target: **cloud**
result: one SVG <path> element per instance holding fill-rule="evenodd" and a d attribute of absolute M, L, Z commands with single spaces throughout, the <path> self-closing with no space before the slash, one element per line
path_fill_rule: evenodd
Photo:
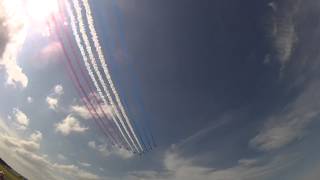
<path fill-rule="evenodd" d="M 89 141 L 88 144 L 89 147 L 95 149 L 96 149 L 96 145 L 95 141 Z"/>
<path fill-rule="evenodd" d="M 32 171 L 24 174 L 28 174 L 33 173 L 30 177 L 33 177 L 29 179 L 35 179 L 39 180 L 46 179 L 50 180 L 69 179 L 90 180 L 94 180 L 103 179 L 97 175 L 94 174 L 82 169 L 77 166 L 73 165 L 69 165 L 54 163 L 48 160 L 47 156 L 34 153 L 28 151 L 24 149 L 16 149 L 15 152 L 19 157 L 22 161 L 21 162 L 25 161 L 26 166 L 28 167 L 25 168 Z"/>
<path fill-rule="evenodd" d="M 54 93 L 59 96 L 63 95 L 64 92 L 63 87 L 63 86 L 59 84 L 55 86 L 54 89 Z"/>
<path fill-rule="evenodd" d="M 46 97 L 46 101 L 48 105 L 49 108 L 53 110 L 57 110 L 59 104 L 59 100 L 62 95 L 64 94 L 64 90 L 62 85 L 58 84 L 57 86 L 56 84 L 52 90 L 52 93 L 48 96 Z"/>
<path fill-rule="evenodd" d="M 79 162 L 80 165 L 86 167 L 91 167 L 91 164 L 83 162 Z"/>
<path fill-rule="evenodd" d="M 278 9 L 277 4 L 275 2 L 272 2 L 268 3 L 269 8 L 270 7 L 275 11 Z"/>
<path fill-rule="evenodd" d="M 119 157 L 123 159 L 128 159 L 133 157 L 133 153 L 123 148 L 119 148 L 114 146 L 110 146 L 106 144 L 98 144 L 94 141 L 89 141 L 88 144 L 89 147 L 97 151 L 102 155 L 106 157 L 113 155 Z"/>
<path fill-rule="evenodd" d="M 1 41 L 0 46 L 0 57 L 2 57 L 2 53 L 3 55 L 7 42 L 8 44 L 9 38 L 8 34 L 9 28 L 6 26 L 5 25 L 6 17 L 4 13 L 0 13 L 0 43 Z M 0 4 L 0 10 L 1 10 L 0 12 L 4 12 L 4 8 L 2 4 Z"/>
<path fill-rule="evenodd" d="M 79 119 L 77 119 L 71 115 L 68 115 L 62 122 L 55 124 L 55 126 L 56 132 L 60 132 L 63 135 L 68 135 L 73 132 L 81 133 L 86 131 L 87 129 L 88 131 L 88 127 L 86 127 L 82 126 L 78 120 Z"/>
<path fill-rule="evenodd" d="M 235 165 L 228 167 L 224 168 L 220 168 L 208 167 L 197 165 L 194 160 L 196 158 L 191 159 L 182 157 L 179 153 L 173 150 L 168 150 L 165 155 L 163 162 L 165 170 L 164 172 L 148 170 L 150 171 L 135 171 L 129 173 L 128 179 L 134 179 L 138 180 L 142 179 L 155 180 L 192 180 L 196 179 L 207 180 L 232 180 L 236 179 L 243 180 L 255 180 L 257 179 L 262 180 L 267 178 L 273 175 L 278 171 L 292 164 L 298 158 L 295 156 L 276 156 L 271 158 L 267 161 L 260 159 L 246 160 L 248 159 L 240 159 Z"/>
<path fill-rule="evenodd" d="M 93 174 L 81 169 L 78 167 L 74 165 L 69 165 L 53 164 L 53 168 L 54 168 L 70 176 L 76 178 L 74 179 L 85 180 L 95 180 L 100 179 L 102 178 L 97 175 Z"/>
<path fill-rule="evenodd" d="M 306 127 L 320 114 L 320 94 L 318 93 L 320 88 L 320 82 L 314 82 L 305 88 L 306 89 L 291 103 L 280 113 L 272 116 L 268 119 L 264 127 L 250 142 L 251 146 L 263 151 L 268 151 L 280 148 L 298 139 L 302 138 L 304 132 Z"/>
<path fill-rule="evenodd" d="M 30 139 L 35 142 L 40 142 L 42 139 L 42 133 L 40 131 L 36 131 L 36 132 L 30 135 Z"/>
<path fill-rule="evenodd" d="M 27 102 L 30 104 L 34 102 L 32 101 L 34 101 L 32 97 L 28 96 L 30 97 L 27 97 Z"/>
<path fill-rule="evenodd" d="M 74 105 L 70 107 L 70 112 L 72 112 L 74 114 L 79 116 L 84 119 L 88 119 L 92 118 L 90 113 L 86 107 L 84 106 L 76 105 Z"/>
<path fill-rule="evenodd" d="M 13 111 L 13 115 L 16 122 L 16 124 L 18 127 L 18 129 L 25 130 L 29 124 L 29 120 L 30 121 L 26 114 L 17 108 L 14 108 Z"/>
<path fill-rule="evenodd" d="M 60 154 L 58 154 L 57 157 L 59 160 L 64 161 L 67 159 L 64 155 Z"/>
<path fill-rule="evenodd" d="M 75 165 L 69 164 L 63 164 L 55 163 L 49 160 L 47 155 L 41 154 L 39 150 L 41 146 L 40 142 L 42 138 L 42 133 L 39 131 L 37 131 L 32 134 L 26 139 L 20 137 L 6 125 L 2 119 L 0 119 L 0 129 L 4 131 L 0 131 L 0 156 L 7 162 L 16 170 L 29 179 L 38 180 L 44 180 L 42 179 L 51 180 L 69 179 L 90 180 L 105 179 L 83 169 Z"/>
<path fill-rule="evenodd" d="M 6 84 L 11 85 L 14 87 L 20 86 L 24 88 L 27 87 L 28 82 L 28 78 L 23 72 L 21 67 L 17 64 L 18 54 L 20 52 L 25 40 L 26 36 L 26 21 L 24 17 L 23 11 L 18 7 L 23 7 L 21 2 L 15 1 L 10 1 L 1 1 L 0 8 L 0 67 L 4 68 L 7 77 Z"/>
<path fill-rule="evenodd" d="M 18 138 L 16 134 L 1 133 L 0 136 L 0 138 L 5 145 L 10 148 L 24 149 L 25 150 L 31 152 L 37 152 L 40 148 L 40 142 L 42 138 L 42 133 L 39 131 L 34 132 L 36 133 L 31 134 L 29 138 L 28 139 L 24 139 Z"/>
<path fill-rule="evenodd" d="M 274 33 L 274 45 L 276 49 L 278 55 L 279 61 L 280 59 L 281 64 L 285 64 L 289 61 L 294 48 L 294 46 L 297 40 L 297 37 L 294 23 L 291 15 L 287 15 L 289 16 L 282 17 L 280 18 L 275 22 L 276 30 Z"/>
<path fill-rule="evenodd" d="M 58 107 L 58 99 L 57 98 L 49 97 L 49 95 L 46 99 L 46 101 L 48 105 L 49 108 L 53 110 L 56 110 Z"/>
<path fill-rule="evenodd" d="M 39 142 L 38 142 L 31 140 L 22 140 L 15 137 L 10 136 L 6 135 L 2 135 L 1 140 L 2 138 L 3 143 L 7 145 L 8 147 L 15 148 L 19 148 L 27 150 L 30 152 L 37 152 L 39 150 L 40 146 Z"/>
<path fill-rule="evenodd" d="M 268 4 L 272 9 L 273 13 L 271 17 L 272 20 L 272 24 L 269 32 L 271 36 L 272 42 L 272 46 L 275 48 L 276 56 L 280 62 L 283 68 L 290 60 L 296 44 L 298 40 L 296 22 L 296 16 L 299 8 L 300 1 L 295 0 L 293 1 L 283 2 L 279 3 L 275 2 L 272 2 Z M 279 8 L 282 11 L 278 11 Z"/>
<path fill-rule="evenodd" d="M 81 105 L 73 105 L 71 106 L 70 107 L 70 112 L 84 119 L 91 119 L 92 117 L 90 113 L 86 107 Z M 107 105 L 103 105 L 103 104 L 100 105 L 104 112 L 100 111 L 100 109 L 97 104 L 92 104 L 96 107 L 97 113 L 98 113 L 100 117 L 104 117 L 105 114 L 109 120 L 112 116 L 112 110 L 111 106 Z"/>

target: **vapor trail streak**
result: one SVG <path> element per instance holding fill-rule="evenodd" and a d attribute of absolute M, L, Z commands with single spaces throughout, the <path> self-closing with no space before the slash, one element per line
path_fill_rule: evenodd
<path fill-rule="evenodd" d="M 92 15 L 90 7 L 88 0 L 82 0 L 83 4 L 85 8 L 87 20 L 89 27 L 90 33 L 92 37 L 93 42 L 95 47 L 101 64 L 105 75 L 113 93 L 115 97 L 117 103 L 120 109 L 121 113 L 126 121 L 133 135 L 141 150 L 143 151 L 143 149 L 139 140 L 135 132 L 129 119 L 121 102 L 119 95 L 116 90 L 107 66 L 106 62 L 101 46 L 99 42 L 98 36 L 95 29 L 94 25 L 94 21 Z M 75 0 L 73 1 L 77 1 L 79 0 Z"/>
<path fill-rule="evenodd" d="M 83 87 L 80 82 L 79 78 L 72 64 L 71 58 L 70 57 L 67 52 L 65 45 L 63 43 L 62 37 L 60 33 L 59 32 L 56 20 L 54 16 L 52 16 L 52 21 L 53 19 L 56 34 L 60 42 L 62 47 L 63 53 L 65 55 L 67 62 L 67 71 L 69 74 L 73 83 L 75 84 L 76 88 L 77 91 L 81 98 L 82 95 L 86 98 L 81 100 L 84 102 L 84 103 L 90 114 L 93 118 L 102 132 L 108 137 L 112 144 L 114 144 L 114 141 L 110 138 L 110 134 L 107 132 L 105 132 L 103 128 L 99 122 L 97 117 L 94 115 L 98 113 L 97 112 L 94 107 L 92 103 L 90 103 L 90 102 Z M 95 111 L 93 112 L 92 113 L 92 108 Z M 71 71 L 71 72 L 69 71 L 70 69 Z M 90 107 L 91 105 L 91 109 Z"/>
<path fill-rule="evenodd" d="M 117 3 L 117 0 L 111 0 L 114 11 L 115 16 L 117 19 L 117 31 L 119 34 L 119 43 L 123 49 L 124 51 L 124 57 L 130 62 L 128 63 L 132 63 L 131 59 L 128 55 L 128 51 L 127 44 L 125 40 L 125 36 L 123 24 L 123 16 L 121 12 Z M 142 119 L 141 126 L 144 132 L 145 136 L 150 148 L 152 149 L 152 146 L 156 147 L 156 145 L 152 132 L 150 124 L 151 119 L 146 111 L 145 112 L 144 104 L 142 101 L 141 92 L 137 91 L 135 93 L 137 97 L 137 101 L 141 104 L 141 110 L 144 116 Z M 134 84 L 139 86 L 140 85 L 139 80 L 137 75 L 136 77 L 136 73 L 133 66 L 129 66 L 129 70 L 131 73 L 131 80 Z M 148 140 L 151 139 L 152 145 Z M 147 129 L 146 129 L 144 125 L 146 125 Z"/>
<path fill-rule="evenodd" d="M 106 101 L 106 99 L 97 81 L 94 76 L 94 74 L 88 61 L 88 58 L 85 52 L 85 50 L 81 42 L 80 36 L 77 30 L 77 28 L 75 18 L 71 9 L 70 4 L 66 1 L 67 11 L 70 18 L 71 26 L 73 34 L 77 43 L 77 45 L 83 58 L 85 65 L 90 77 L 93 82 L 96 89 L 104 104 L 106 105 L 110 104 Z M 86 46 L 88 50 L 88 53 L 95 71 L 103 87 L 103 82 L 104 82 L 99 71 L 92 52 L 91 48 L 90 43 L 86 34 L 83 22 L 81 16 L 81 10 L 79 5 L 75 2 L 74 4 L 75 6 L 80 32 L 81 33 Z M 134 149 L 121 128 L 119 123 L 116 119 L 113 113 L 111 113 L 112 119 L 115 123 L 121 134 L 130 148 L 130 149 L 134 151 Z M 121 121 L 121 125 L 125 127 L 123 122 Z M 126 131 L 126 132 L 130 138 L 130 134 Z"/>
<path fill-rule="evenodd" d="M 114 143 L 115 144 L 120 146 L 121 144 L 120 139 L 122 138 L 117 138 L 113 135 L 114 129 L 111 128 L 111 131 L 110 128 L 114 125 L 110 123 L 109 120 L 105 121 L 103 121 L 103 117 L 107 118 L 107 116 L 103 108 L 99 102 L 97 97 L 96 94 L 93 94 L 93 103 L 88 93 L 84 92 L 92 107 L 96 113 L 96 115 L 101 122 L 102 125 L 106 130 L 111 137 L 111 138 Z M 94 91 L 90 83 L 90 81 L 88 77 L 87 78 L 87 74 L 82 66 L 81 62 L 81 58 L 77 52 L 74 46 L 73 47 L 72 39 L 69 34 L 66 26 L 64 26 L 62 27 L 67 38 L 68 43 L 71 48 L 74 58 L 75 56 L 76 62 L 80 70 L 81 75 L 82 74 L 85 81 L 85 85 L 89 90 L 89 92 L 94 92 Z M 61 2 L 59 4 L 59 10 L 60 20 L 64 21 L 65 16 Z M 103 114 L 101 115 L 98 113 L 100 112 L 97 112 L 94 106 L 94 104 L 96 104 L 101 112 Z"/>

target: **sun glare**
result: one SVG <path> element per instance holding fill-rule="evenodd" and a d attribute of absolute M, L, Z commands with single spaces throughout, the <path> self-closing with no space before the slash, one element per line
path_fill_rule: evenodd
<path fill-rule="evenodd" d="M 41 22 L 43 22 L 49 19 L 51 15 L 57 13 L 59 8 L 57 0 L 27 0 L 27 12 L 32 21 Z"/>

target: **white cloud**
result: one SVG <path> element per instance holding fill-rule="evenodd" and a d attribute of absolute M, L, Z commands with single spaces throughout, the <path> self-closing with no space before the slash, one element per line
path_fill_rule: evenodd
<path fill-rule="evenodd" d="M 56 84 L 52 90 L 52 93 L 48 96 L 46 97 L 46 101 L 48 105 L 49 108 L 53 110 L 57 110 L 57 109 L 59 106 L 59 102 L 60 98 L 64 93 L 63 86 L 59 84 L 57 86 Z"/>
<path fill-rule="evenodd" d="M 128 159 L 133 157 L 133 153 L 132 152 L 127 150 L 123 148 L 119 148 L 114 146 L 112 146 L 105 144 L 98 144 L 94 141 L 89 141 L 88 144 L 89 147 L 99 152 L 101 155 L 106 157 L 112 155 L 119 157 L 123 159 Z"/>
<path fill-rule="evenodd" d="M 7 145 L 8 147 L 17 148 L 21 148 L 27 150 L 31 152 L 37 152 L 39 150 L 40 146 L 39 142 L 34 141 L 30 140 L 22 140 L 15 137 L 10 136 L 6 135 L 2 135 L 1 140 L 2 138 L 3 143 Z"/>
<path fill-rule="evenodd" d="M 91 164 L 83 162 L 79 162 L 80 165 L 86 167 L 91 167 Z"/>
<path fill-rule="evenodd" d="M 49 95 L 46 99 L 46 101 L 50 109 L 54 110 L 58 108 L 58 99 L 57 98 L 49 97 Z"/>
<path fill-rule="evenodd" d="M 70 107 L 70 111 L 74 114 L 79 116 L 83 118 L 84 119 L 88 119 L 92 118 L 90 113 L 86 107 L 85 106 L 75 105 Z"/>
<path fill-rule="evenodd" d="M 42 139 L 42 133 L 40 131 L 36 131 L 36 132 L 30 135 L 30 139 L 35 142 L 40 142 Z"/>
<path fill-rule="evenodd" d="M 59 84 L 55 86 L 54 89 L 54 93 L 60 96 L 63 95 L 64 92 L 63 87 L 63 86 Z"/>
<path fill-rule="evenodd" d="M 0 46 L 0 66 L 4 68 L 7 76 L 6 84 L 11 85 L 15 87 L 18 85 L 24 88 L 28 85 L 28 78 L 23 72 L 21 67 L 17 63 L 18 54 L 21 50 L 25 40 L 26 36 L 26 26 L 27 22 L 23 13 L 22 5 L 20 1 L 12 0 L 14 1 L 5 0 L 7 1 L 1 1 L 0 8 L 0 41 L 1 39 Z"/>
<path fill-rule="evenodd" d="M 262 180 L 268 178 L 276 172 L 292 164 L 297 158 L 296 156 L 276 156 L 272 158 L 266 162 L 261 160 L 251 160 L 248 165 L 248 160 L 242 160 L 240 159 L 238 163 L 230 167 L 224 168 L 212 168 L 196 165 L 194 161 L 195 159 L 184 158 L 177 152 L 170 150 L 165 154 L 163 162 L 165 167 L 166 171 L 162 172 L 156 171 L 136 171 L 129 173 L 128 179 L 139 180 L 143 179 L 154 180 L 193 180 L 197 179 L 202 180 L 232 180 L 236 179 L 243 180 Z M 252 163 L 254 162 L 260 162 L 258 163 Z"/>
<path fill-rule="evenodd" d="M 93 180 L 102 179 L 99 176 L 86 171 L 74 165 L 69 165 L 53 164 L 53 168 L 54 168 L 70 176 L 76 178 L 74 179 L 85 180 Z"/>
<path fill-rule="evenodd" d="M 50 180 L 71 179 L 88 180 L 92 180 L 105 179 L 74 165 L 70 165 L 54 163 L 49 160 L 47 155 L 41 154 L 39 150 L 40 148 L 40 141 L 42 138 L 42 133 L 38 131 L 30 135 L 29 139 L 25 139 L 20 137 L 6 125 L 2 119 L 0 119 L 0 157 L 10 164 L 13 168 L 29 179 L 38 180 L 44 180 L 42 179 Z"/>
<path fill-rule="evenodd" d="M 82 126 L 78 120 L 79 119 L 77 119 L 71 115 L 68 115 L 62 122 L 55 124 L 55 128 L 57 132 L 59 132 L 63 135 L 68 135 L 73 132 L 76 132 L 81 133 L 86 131 L 87 129 L 88 131 L 88 127 L 86 127 Z"/>
<path fill-rule="evenodd" d="M 64 161 L 67 159 L 64 155 L 60 154 L 58 154 L 57 157 L 59 160 Z"/>
<path fill-rule="evenodd" d="M 95 149 L 96 148 L 96 144 L 95 141 L 89 141 L 88 144 L 89 147 Z"/>
<path fill-rule="evenodd" d="M 70 112 L 78 116 L 79 116 L 84 119 L 88 119 L 92 118 L 91 114 L 85 106 L 77 105 L 73 105 L 71 106 L 70 107 Z M 100 117 L 104 117 L 105 114 L 109 120 L 112 116 L 112 110 L 111 106 L 107 105 L 99 104 L 101 105 L 93 104 L 96 108 L 97 112 Z M 99 106 L 103 109 L 103 113 L 101 110 Z"/>
<path fill-rule="evenodd" d="M 88 144 L 89 147 L 97 151 L 103 155 L 103 156 L 107 156 L 111 155 L 111 151 L 109 146 L 107 144 L 103 144 L 97 145 L 95 141 L 89 141 Z"/>
<path fill-rule="evenodd" d="M 275 149 L 280 148 L 298 139 L 302 138 L 304 132 L 306 127 L 320 114 L 320 93 L 318 93 L 320 86 L 320 82 L 316 82 L 306 87 L 306 88 L 297 99 L 286 107 L 281 113 L 274 115 L 268 119 L 263 129 L 250 141 L 250 145 L 259 149 L 263 151 L 267 151 Z"/>
<path fill-rule="evenodd" d="M 36 132 L 30 135 L 29 139 L 22 139 L 18 138 L 16 134 L 4 133 L 6 132 L 0 133 L 0 138 L 4 144 L 11 148 L 17 148 L 24 149 L 30 152 L 37 152 L 40 148 L 40 142 L 42 138 L 42 134 L 40 131 L 36 131 Z M 9 132 L 8 130 L 7 132 Z"/>
<path fill-rule="evenodd" d="M 17 108 L 14 108 L 13 111 L 13 115 L 16 122 L 16 126 L 17 124 L 18 129 L 25 130 L 29 124 L 29 120 L 30 121 L 26 114 Z"/>
<path fill-rule="evenodd" d="M 28 96 L 30 97 L 27 97 L 27 102 L 30 104 L 34 102 L 32 101 L 34 101 L 32 97 Z"/>

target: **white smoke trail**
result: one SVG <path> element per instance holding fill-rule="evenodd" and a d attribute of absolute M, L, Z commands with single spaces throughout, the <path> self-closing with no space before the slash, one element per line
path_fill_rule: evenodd
<path fill-rule="evenodd" d="M 88 58 L 85 52 L 85 50 L 82 44 L 80 36 L 78 32 L 76 22 L 75 17 L 68 2 L 66 2 L 67 12 L 70 18 L 70 21 L 73 34 L 75 38 L 76 42 L 81 54 L 84 61 L 85 65 L 90 77 L 93 82 L 96 89 L 102 100 L 105 105 L 108 105 L 108 102 L 107 102 L 105 97 L 102 92 L 101 88 L 100 88 L 98 83 L 94 76 L 94 74 L 92 70 L 89 61 L 88 63 Z M 131 149 L 133 150 L 133 147 L 132 147 L 120 126 L 115 117 L 113 113 L 111 113 L 112 119 L 115 123 L 121 134 L 130 148 Z M 80 30 L 81 32 L 81 25 L 83 28 L 83 22 L 82 25 L 79 21 Z"/>
<path fill-rule="evenodd" d="M 95 29 L 93 16 L 92 15 L 90 7 L 88 0 L 82 0 L 83 4 L 85 8 L 87 20 L 89 27 L 90 33 L 100 61 L 102 65 L 105 76 L 106 75 L 108 82 L 115 97 L 117 103 L 120 109 L 121 113 L 125 119 L 128 125 L 134 136 L 134 137 L 138 144 L 142 151 L 143 149 L 139 140 L 135 132 L 132 127 L 132 125 L 128 117 L 122 104 L 120 99 L 110 75 L 103 52 L 101 46 L 99 42 L 98 36 Z"/>

